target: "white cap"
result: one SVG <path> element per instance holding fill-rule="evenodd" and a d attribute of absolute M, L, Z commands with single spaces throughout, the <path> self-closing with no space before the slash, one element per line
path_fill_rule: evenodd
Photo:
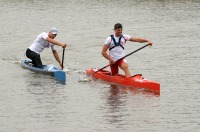
<path fill-rule="evenodd" d="M 55 28 L 51 28 L 49 32 L 51 32 L 53 34 L 57 34 L 58 32 L 59 31 Z"/>

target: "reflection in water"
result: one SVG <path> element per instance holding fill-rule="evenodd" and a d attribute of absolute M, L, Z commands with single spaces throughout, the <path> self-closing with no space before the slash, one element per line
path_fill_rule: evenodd
<path fill-rule="evenodd" d="M 26 78 L 27 80 L 26 85 L 27 83 L 27 89 L 30 94 L 41 94 L 54 95 L 56 92 L 58 88 L 64 88 L 66 83 L 62 83 L 54 78 L 50 76 L 41 74 L 39 73 L 34 73 L 30 72 L 33 74 L 28 74 Z"/>
<path fill-rule="evenodd" d="M 47 82 L 37 81 L 28 81 L 30 82 L 26 82 L 28 83 L 27 88 L 28 92 L 31 94 L 37 94 L 35 95 L 40 94 L 38 95 L 43 94 L 47 94 L 46 92 L 48 91 L 48 95 L 49 93 L 53 93 L 52 94 L 56 92 L 56 87 L 53 86 L 52 88 L 52 85 L 45 83 Z"/>
<path fill-rule="evenodd" d="M 115 86 L 117 85 L 111 85 L 111 86 L 108 97 L 107 98 L 107 115 L 106 117 L 110 124 L 116 124 L 121 122 L 122 121 L 123 113 L 119 112 L 123 110 L 123 106 L 125 106 L 125 101 L 121 100 L 121 96 L 120 92 L 121 93 L 120 89 Z"/>
<path fill-rule="evenodd" d="M 160 95 L 151 91 L 147 91 L 139 89 L 140 90 L 129 87 L 112 84 L 109 89 L 108 94 L 106 94 L 106 105 L 104 109 L 106 109 L 106 115 L 105 117 L 109 124 L 110 124 L 114 125 L 119 126 L 119 124 L 123 124 L 124 122 L 124 118 L 125 118 L 132 113 L 129 113 L 128 108 L 127 110 L 127 105 L 129 105 L 129 99 L 135 96 L 140 95 L 144 95 L 144 97 L 156 97 Z M 135 105 L 139 102 L 134 102 Z M 123 127 L 123 125 L 120 126 Z"/>
<path fill-rule="evenodd" d="M 67 97 L 63 95 L 62 91 L 65 86 L 66 85 L 61 84 L 52 78 L 45 75 L 36 74 L 32 74 L 27 77 L 27 83 L 26 81 L 27 87 L 27 91 L 28 91 L 27 95 L 29 96 L 29 102 L 33 102 L 30 104 L 29 104 L 33 112 L 29 113 L 29 117 L 35 120 L 37 124 L 38 123 L 43 124 L 43 127 L 48 129 L 48 126 L 52 126 L 54 124 L 59 124 L 56 122 L 63 122 L 63 120 L 61 116 L 63 116 L 63 114 L 61 114 L 61 108 L 60 108 L 62 101 L 66 100 Z"/>

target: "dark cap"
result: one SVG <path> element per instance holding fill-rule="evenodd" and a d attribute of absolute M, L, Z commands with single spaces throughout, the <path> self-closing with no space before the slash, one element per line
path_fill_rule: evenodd
<path fill-rule="evenodd" d="M 114 30 L 121 28 L 122 28 L 122 25 L 120 23 L 116 23 L 114 26 Z"/>

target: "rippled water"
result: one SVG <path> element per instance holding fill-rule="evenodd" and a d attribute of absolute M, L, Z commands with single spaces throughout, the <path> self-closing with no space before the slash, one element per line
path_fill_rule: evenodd
<path fill-rule="evenodd" d="M 200 72 L 199 68 L 200 62 L 199 42 L 200 34 L 200 0 L 147 0 L 124 0 L 120 1 L 108 0 L 75 0 L 71 1 L 67 0 L 54 0 L 50 2 L 45 0 L 36 1 L 34 0 L 4 0 L 0 2 L 0 17 L 1 37 L 0 60 L 1 64 L 0 69 L 1 74 L 0 81 L 1 85 L 0 100 L 0 131 L 5 132 L 25 132 L 29 131 L 40 132 L 93 131 L 106 131 L 111 132 L 115 131 L 154 132 L 198 132 L 200 129 L 200 100 L 199 96 L 200 88 Z M 132 74 L 142 73 L 145 78 L 160 82 L 161 86 L 161 92 L 159 97 L 153 93 L 119 86 L 113 87 L 108 84 L 99 81 L 79 82 L 80 77 L 85 77 L 84 71 L 89 68 L 101 68 L 108 64 L 100 53 L 105 39 L 113 32 L 113 25 L 118 22 L 122 23 L 124 28 L 124 33 L 137 37 L 142 37 L 152 40 L 155 44 L 150 48 L 145 48 L 132 55 L 127 58 L 130 68 Z M 65 53 L 65 68 L 67 75 L 67 82 L 64 86 L 51 77 L 31 72 L 21 68 L 19 61 L 25 59 L 24 54 L 26 49 L 33 41 L 38 34 L 48 30 L 55 26 L 60 31 L 56 39 L 62 42 L 66 42 L 68 46 Z M 58 65 L 53 56 L 50 50 L 46 49 L 42 54 L 43 63 Z M 127 54 L 143 46 L 143 44 L 127 42 L 125 49 Z M 62 49 L 57 47 L 59 54 L 62 55 Z"/>

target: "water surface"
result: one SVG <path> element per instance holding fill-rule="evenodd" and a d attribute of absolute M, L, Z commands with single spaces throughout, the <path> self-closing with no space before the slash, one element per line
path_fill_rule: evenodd
<path fill-rule="evenodd" d="M 1 85 L 0 100 L 0 131 L 5 132 L 15 131 L 16 132 L 25 132 L 29 131 L 42 132 L 91 131 L 106 131 L 111 132 L 115 131 L 119 132 L 123 131 L 152 132 L 170 132 L 174 131 L 179 132 L 198 132 L 200 129 L 200 101 L 199 97 L 200 87 L 199 75 L 200 55 L 199 51 L 200 17 L 200 0 L 168 0 L 170 1 L 162 0 L 124 0 L 120 1 L 108 0 L 103 0 L 99 1 L 95 0 L 55 0 L 50 2 L 45 0 L 36 1 L 32 0 L 4 0 L 0 2 L 0 17 L 1 37 L 0 60 L 1 64 L 0 69 L 1 74 L 0 81 Z M 140 90 L 134 90 L 129 88 L 119 87 L 114 88 L 107 84 L 97 81 L 83 82 L 79 82 L 79 78 L 85 76 L 84 71 L 89 68 L 103 68 L 108 62 L 101 56 L 101 50 L 105 40 L 110 34 L 113 34 L 113 25 L 118 22 L 122 23 L 124 28 L 124 33 L 136 37 L 142 37 L 152 40 L 155 44 L 150 48 L 148 47 L 132 55 L 127 58 L 130 68 L 132 74 L 141 73 L 145 78 L 160 82 L 161 86 L 161 91 L 160 96 Z M 64 64 L 67 75 L 67 82 L 64 86 L 51 77 L 39 74 L 33 73 L 20 67 L 19 61 L 27 58 L 24 55 L 26 49 L 34 40 L 38 34 L 45 31 L 48 32 L 51 27 L 55 27 L 60 31 L 56 39 L 62 42 L 66 42 L 68 46 L 66 50 Z M 41 54 L 43 63 L 58 65 L 49 49 L 45 49 Z M 126 55 L 145 44 L 127 42 L 125 49 Z M 62 49 L 57 47 L 59 54 L 62 55 Z"/>

